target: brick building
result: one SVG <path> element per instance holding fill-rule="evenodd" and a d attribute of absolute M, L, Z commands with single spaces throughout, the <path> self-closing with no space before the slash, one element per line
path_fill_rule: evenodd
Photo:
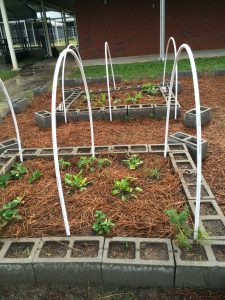
<path fill-rule="evenodd" d="M 160 50 L 160 0 L 75 0 L 75 13 L 77 22 L 80 50 L 82 58 L 100 58 L 104 57 L 104 42 L 108 41 L 113 58 L 114 57 L 157 54 Z M 225 48 L 225 20 L 224 16 L 225 10 L 225 0 L 165 0 L 165 42 L 171 36 L 175 37 L 178 45 L 185 42 L 189 44 L 193 50 L 199 50 L 220 49 Z"/>

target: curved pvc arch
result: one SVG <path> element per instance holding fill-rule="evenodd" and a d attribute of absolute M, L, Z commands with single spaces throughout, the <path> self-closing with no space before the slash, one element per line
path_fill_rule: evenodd
<path fill-rule="evenodd" d="M 193 81 L 195 101 L 196 117 L 197 141 L 197 166 L 196 199 L 195 219 L 194 228 L 194 239 L 196 240 L 198 236 L 199 223 L 200 215 L 200 211 L 201 189 L 202 165 L 202 159 L 201 136 L 201 126 L 200 103 L 199 88 L 196 67 L 193 55 L 191 48 L 186 44 L 184 44 L 179 47 L 174 63 L 170 83 L 169 92 L 169 96 L 167 108 L 166 126 L 165 135 L 164 157 L 166 157 L 167 152 L 168 148 L 168 139 L 169 121 L 170 109 L 172 89 L 174 78 L 175 73 L 176 65 L 179 59 L 181 53 L 184 48 L 187 52 L 191 65 Z"/>
<path fill-rule="evenodd" d="M 175 39 L 172 37 L 170 37 L 167 43 L 167 46 L 166 51 L 164 64 L 163 79 L 163 87 L 165 84 L 165 77 L 167 61 L 168 52 L 171 41 L 172 42 L 174 50 L 174 60 L 176 57 L 177 53 L 177 49 Z M 178 100 L 177 102 L 178 94 L 178 67 L 176 64 L 175 83 L 175 114 L 174 118 L 177 119 L 177 108 Z"/>
<path fill-rule="evenodd" d="M 77 55 L 73 50 L 69 49 L 64 49 L 61 53 L 56 64 L 53 80 L 52 93 L 52 120 L 51 118 L 52 126 L 52 132 L 53 152 L 56 178 L 57 182 L 57 186 L 60 200 L 60 203 L 62 211 L 64 223 L 66 231 L 66 235 L 69 236 L 70 234 L 70 229 L 67 214 L 64 197 L 62 186 L 60 171 L 59 165 L 58 152 L 57 140 L 56 131 L 56 99 L 58 80 L 59 72 L 62 61 L 67 53 L 70 53 L 75 59 L 81 72 L 82 77 L 84 84 L 88 105 L 91 131 L 91 152 L 94 157 L 94 135 L 92 115 L 91 108 L 90 98 L 87 84 L 85 75 L 83 69 L 82 64 L 79 59 Z"/>
<path fill-rule="evenodd" d="M 0 78 L 0 85 L 2 89 L 7 101 L 10 108 L 10 109 L 12 116 L 17 138 L 19 153 L 20 157 L 20 161 L 23 162 L 22 148 L 21 143 L 20 135 L 18 126 L 17 122 L 16 117 L 12 103 L 12 102 L 5 86 L 2 80 Z"/>
<path fill-rule="evenodd" d="M 116 88 L 116 86 L 115 81 L 113 68 L 111 56 L 108 43 L 106 41 L 105 44 L 105 60 L 106 70 L 107 86 L 108 93 L 109 109 L 110 117 L 110 121 L 112 121 L 112 117 L 111 104 L 111 98 L 110 91 L 109 80 L 108 63 L 108 57 L 109 55 L 109 60 L 110 62 L 112 75 L 114 87 L 115 90 Z"/>
<path fill-rule="evenodd" d="M 64 57 L 63 61 L 62 70 L 62 91 L 63 105 L 64 115 L 65 123 L 67 123 L 67 118 L 65 102 L 65 92 L 64 88 L 65 88 L 64 84 L 65 70 L 65 66 L 67 54 Z M 74 49 L 74 51 L 77 55 L 80 60 L 80 61 L 82 65 L 81 55 L 80 57 L 79 51 L 75 45 L 71 44 L 69 44 L 66 49 L 69 49 L 73 47 Z M 82 67 L 83 69 L 83 64 Z"/>

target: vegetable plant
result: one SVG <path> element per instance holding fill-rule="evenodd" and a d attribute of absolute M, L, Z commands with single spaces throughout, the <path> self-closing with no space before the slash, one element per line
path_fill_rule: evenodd
<path fill-rule="evenodd" d="M 127 159 L 122 160 L 123 164 L 124 164 L 131 170 L 136 170 L 139 166 L 143 164 L 143 162 L 140 157 L 139 155 L 135 154 L 134 154 L 130 156 L 128 155 Z"/>
<path fill-rule="evenodd" d="M 142 98 L 142 94 L 139 92 L 137 93 L 133 96 L 130 95 L 132 94 L 127 94 L 127 97 L 125 101 L 126 103 L 130 103 L 134 104 L 140 102 L 138 101 Z"/>
<path fill-rule="evenodd" d="M 106 214 L 101 211 L 97 210 L 95 212 L 95 219 L 92 228 L 96 233 L 100 235 L 109 233 L 111 229 L 112 226 L 114 226 L 111 219 L 107 218 Z"/>
<path fill-rule="evenodd" d="M 15 207 L 22 203 L 22 198 L 20 197 L 16 197 L 16 198 L 9 202 L 3 205 L 1 209 L 0 210 L 0 229 L 7 225 L 7 223 L 13 220 L 18 220 L 22 218 L 20 214 L 19 213 L 19 209 Z"/>
<path fill-rule="evenodd" d="M 125 177 L 120 180 L 116 180 L 114 181 L 114 185 L 112 191 L 112 195 L 117 195 L 122 199 L 120 200 L 125 201 L 129 198 L 137 198 L 136 193 L 142 192 L 143 190 L 139 187 L 138 186 L 134 187 L 133 184 L 133 183 L 137 178 L 132 177 L 128 176 L 129 177 Z"/>
<path fill-rule="evenodd" d="M 41 171 L 37 170 L 36 169 L 28 179 L 28 182 L 31 183 L 35 182 L 37 180 L 43 175 Z"/>
<path fill-rule="evenodd" d="M 99 168 L 103 168 L 108 166 L 111 165 L 111 160 L 107 158 L 99 158 L 97 161 Z"/>
<path fill-rule="evenodd" d="M 22 164 L 24 163 L 16 163 L 13 165 L 13 169 L 11 171 L 11 178 L 16 179 L 21 179 L 27 172 L 28 174 L 28 169 Z"/>
<path fill-rule="evenodd" d="M 71 192 L 72 191 L 77 190 L 81 191 L 85 190 L 87 186 L 91 184 L 92 182 L 93 181 L 88 182 L 86 177 L 85 179 L 81 174 L 82 174 L 82 170 L 77 174 L 76 175 L 70 174 L 65 174 L 64 180 L 68 188 L 69 186 Z"/>
<path fill-rule="evenodd" d="M 0 176 L 0 188 L 5 188 L 10 180 L 11 177 L 10 174 L 3 174 L 1 175 Z"/>
<path fill-rule="evenodd" d="M 150 94 L 156 94 L 159 90 L 159 88 L 154 84 L 149 83 L 147 84 L 143 84 L 142 87 L 142 91 L 147 93 Z"/>
<path fill-rule="evenodd" d="M 158 180 L 159 180 L 161 175 L 160 173 L 160 169 L 157 167 L 153 167 L 155 168 L 150 168 L 148 171 L 148 176 L 153 179 Z"/>
<path fill-rule="evenodd" d="M 84 169 L 89 170 L 93 164 L 93 163 L 96 159 L 95 157 L 91 157 L 81 156 L 77 164 L 79 169 Z"/>
<path fill-rule="evenodd" d="M 71 163 L 67 161 L 63 160 L 65 159 L 60 159 L 59 162 L 61 169 L 64 170 L 72 165 L 71 164 Z"/>
<path fill-rule="evenodd" d="M 103 107 L 106 106 L 106 93 L 101 93 L 100 95 L 100 99 L 99 97 L 97 104 L 98 102 L 98 105 Z"/>

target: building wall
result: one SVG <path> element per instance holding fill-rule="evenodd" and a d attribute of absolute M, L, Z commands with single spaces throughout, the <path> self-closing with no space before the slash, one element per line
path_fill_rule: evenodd
<path fill-rule="evenodd" d="M 104 44 L 106 40 L 109 44 L 112 57 L 129 56 L 142 55 L 159 52 L 159 0 L 140 0 L 139 2 L 136 0 L 108 0 L 106 5 L 103 0 L 75 0 L 75 13 L 76 17 L 80 50 L 82 58 L 100 58 L 104 57 Z"/>
<path fill-rule="evenodd" d="M 81 56 L 84 58 L 100 58 L 104 57 L 104 42 L 108 41 L 112 57 L 143 55 L 155 54 L 159 53 L 159 25 L 160 21 L 159 10 L 160 0 L 107 0 L 108 4 L 104 4 L 104 0 L 75 0 L 75 13 L 77 21 L 77 25 Z M 193 50 L 205 49 L 216 49 L 225 48 L 225 19 L 224 15 L 225 9 L 225 0 L 166 0 L 166 42 L 170 36 L 174 36 L 178 45 L 182 43 L 187 43 L 191 46 Z"/>

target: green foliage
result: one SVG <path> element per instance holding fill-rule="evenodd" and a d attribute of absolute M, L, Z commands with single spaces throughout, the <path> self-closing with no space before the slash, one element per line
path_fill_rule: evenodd
<path fill-rule="evenodd" d="M 11 177 L 10 174 L 3 174 L 1 175 L 0 176 L 0 188 L 5 188 L 10 180 Z"/>
<path fill-rule="evenodd" d="M 131 96 L 131 94 L 127 94 L 126 97 L 125 102 L 128 103 L 134 104 L 138 103 L 141 98 L 142 98 L 142 94 L 139 92 L 134 95 L 136 96 Z"/>
<path fill-rule="evenodd" d="M 98 98 L 98 102 L 97 102 L 99 106 L 103 107 L 106 106 L 106 100 L 107 96 L 106 93 L 101 93 L 100 96 L 100 98 Z"/>
<path fill-rule="evenodd" d="M 99 167 L 102 168 L 107 167 L 107 166 L 111 165 L 111 160 L 107 158 L 99 158 L 97 161 Z"/>
<path fill-rule="evenodd" d="M 106 214 L 105 214 L 101 211 L 96 210 L 95 213 L 95 220 L 93 224 L 92 228 L 96 233 L 100 235 L 109 233 L 111 229 L 112 226 L 114 226 L 111 219 L 107 219 Z"/>
<path fill-rule="evenodd" d="M 125 201 L 129 198 L 137 198 L 136 193 L 142 192 L 142 190 L 139 186 L 133 187 L 133 183 L 137 178 L 132 177 L 128 176 L 129 177 L 125 177 L 120 180 L 115 180 L 114 182 L 114 186 L 112 191 L 112 195 L 118 195 L 121 199 L 121 200 Z"/>
<path fill-rule="evenodd" d="M 170 209 L 165 211 L 165 213 L 169 218 L 170 223 L 174 225 L 176 230 L 176 240 L 178 244 L 178 246 L 188 248 L 192 247 L 189 241 L 189 239 L 191 234 L 191 230 L 188 223 L 189 213 L 190 215 L 188 207 L 185 207 L 179 214 L 176 209 Z"/>
<path fill-rule="evenodd" d="M 69 186 L 70 190 L 71 191 L 78 190 L 82 191 L 86 189 L 86 186 L 90 185 L 93 182 L 88 182 L 87 179 L 82 176 L 81 177 L 82 171 L 79 172 L 79 173 L 75 175 L 71 174 L 65 174 L 64 180 L 68 188 Z"/>
<path fill-rule="evenodd" d="M 147 93 L 150 94 L 156 94 L 159 90 L 159 88 L 154 84 L 149 83 L 147 84 L 143 84 L 142 87 L 142 91 Z"/>
<path fill-rule="evenodd" d="M 63 158 L 59 160 L 59 163 L 62 170 L 64 170 L 72 165 L 71 164 L 71 163 L 67 161 L 66 162 Z"/>
<path fill-rule="evenodd" d="M 11 178 L 16 179 L 21 179 L 27 172 L 28 174 L 28 169 L 22 164 L 24 163 L 16 163 L 13 165 L 13 169 L 11 171 Z"/>
<path fill-rule="evenodd" d="M 148 170 L 148 176 L 153 179 L 158 180 L 159 180 L 161 176 L 160 171 L 160 169 L 156 167 L 149 169 Z"/>
<path fill-rule="evenodd" d="M 16 198 L 9 202 L 3 205 L 1 209 L 0 210 L 0 229 L 7 225 L 7 223 L 13 220 L 18 220 L 22 218 L 19 213 L 19 209 L 16 208 L 18 205 L 22 203 L 22 198 L 20 197 L 16 197 Z"/>
<path fill-rule="evenodd" d="M 79 169 L 83 169 L 90 170 L 91 167 L 96 160 L 96 158 L 94 157 L 81 156 L 77 164 Z"/>
<path fill-rule="evenodd" d="M 37 170 L 36 169 L 28 179 L 28 182 L 31 183 L 35 182 L 37 180 L 43 175 L 41 171 Z"/>
<path fill-rule="evenodd" d="M 113 100 L 113 104 L 116 104 L 121 103 L 121 99 L 117 99 L 119 98 Z"/>
<path fill-rule="evenodd" d="M 143 161 L 141 160 L 139 155 L 135 154 L 134 154 L 130 156 L 128 155 L 127 159 L 122 160 L 123 164 L 124 164 L 131 170 L 136 170 L 139 166 L 143 164 Z"/>

